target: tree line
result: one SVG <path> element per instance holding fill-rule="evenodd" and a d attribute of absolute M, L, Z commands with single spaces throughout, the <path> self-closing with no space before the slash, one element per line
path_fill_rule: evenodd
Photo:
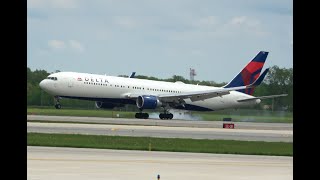
<path fill-rule="evenodd" d="M 288 96 L 284 97 L 263 100 L 257 108 L 271 107 L 275 110 L 285 110 L 292 111 L 293 107 L 293 68 L 281 68 L 277 66 L 270 67 L 270 69 L 263 83 L 254 90 L 254 96 L 262 96 L 278 94 L 288 94 Z M 44 70 L 37 70 L 33 71 L 27 66 L 27 106 L 54 106 L 54 98 L 41 89 L 39 86 L 40 81 L 46 78 L 50 73 Z M 196 80 L 192 81 L 183 77 L 178 75 L 174 75 L 170 78 L 164 79 L 153 77 L 141 75 L 134 76 L 134 78 L 173 82 L 179 81 L 183 82 L 187 84 L 194 84 L 210 86 L 220 87 L 228 83 L 225 82 L 219 83 L 213 81 L 202 81 Z M 89 109 L 94 108 L 94 102 L 90 101 L 79 100 L 69 99 L 63 99 L 62 102 L 64 107 L 87 108 Z M 119 75 L 119 77 L 127 77 L 129 76 L 123 75 Z"/>

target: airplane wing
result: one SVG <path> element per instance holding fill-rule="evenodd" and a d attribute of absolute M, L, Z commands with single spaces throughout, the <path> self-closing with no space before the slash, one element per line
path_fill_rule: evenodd
<path fill-rule="evenodd" d="M 219 96 L 230 94 L 230 91 L 253 88 L 259 85 L 260 85 L 263 80 L 269 69 L 268 67 L 261 75 L 258 79 L 251 84 L 246 86 L 233 87 L 229 88 L 221 88 L 212 90 L 198 91 L 193 91 L 184 93 L 176 94 L 160 94 L 156 96 L 162 101 L 167 102 L 174 102 L 178 101 L 179 102 L 183 102 L 183 99 L 187 99 L 190 98 L 192 102 L 202 100 Z M 129 98 L 136 98 L 141 95 L 135 94 L 127 94 L 126 97 Z"/>
<path fill-rule="evenodd" d="M 258 99 L 265 99 L 279 97 L 286 96 L 289 94 L 279 94 L 281 95 L 276 95 L 262 96 L 256 97 L 248 98 L 237 100 L 239 102 L 248 101 Z"/>

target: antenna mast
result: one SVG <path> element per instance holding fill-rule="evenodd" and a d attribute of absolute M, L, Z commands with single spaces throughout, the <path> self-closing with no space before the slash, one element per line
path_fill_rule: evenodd
<path fill-rule="evenodd" d="M 196 76 L 196 74 L 195 69 L 190 68 L 190 80 L 193 81 L 194 81 L 194 76 Z"/>

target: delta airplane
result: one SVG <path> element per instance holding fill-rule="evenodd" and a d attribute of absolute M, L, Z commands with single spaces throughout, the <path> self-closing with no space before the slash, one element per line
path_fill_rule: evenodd
<path fill-rule="evenodd" d="M 64 98 L 69 98 L 94 101 L 97 108 L 111 109 L 115 107 L 122 107 L 126 104 L 132 104 L 137 106 L 140 112 L 135 114 L 136 118 L 146 119 L 149 118 L 148 113 L 143 113 L 143 109 L 153 109 L 162 108 L 164 112 L 159 115 L 159 119 L 172 119 L 174 115 L 167 110 L 172 109 L 178 109 L 200 111 L 213 111 L 231 108 L 237 108 L 259 104 L 262 99 L 286 96 L 286 94 L 256 97 L 252 96 L 254 90 L 263 80 L 269 69 L 269 67 L 259 76 L 268 54 L 268 52 L 260 51 L 253 60 L 248 63 L 237 76 L 226 85 L 222 87 L 217 87 L 187 84 L 180 82 L 167 82 L 139 79 L 133 78 L 134 73 L 129 77 L 118 77 L 85 73 L 69 72 L 60 72 L 51 74 L 39 84 L 42 89 L 55 97 L 55 108 L 60 110 L 61 106 L 59 99 Z"/>

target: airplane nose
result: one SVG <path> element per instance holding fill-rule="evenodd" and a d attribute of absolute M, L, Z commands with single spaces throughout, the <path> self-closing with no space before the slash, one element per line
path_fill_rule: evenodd
<path fill-rule="evenodd" d="M 48 93 L 51 93 L 53 89 L 52 86 L 52 82 L 49 80 L 46 79 L 42 80 L 39 84 L 39 85 L 41 89 Z"/>
<path fill-rule="evenodd" d="M 42 80 L 39 84 L 40 88 L 43 89 L 44 84 L 44 80 Z"/>
<path fill-rule="evenodd" d="M 44 82 L 47 80 L 42 80 L 39 84 L 40 88 L 44 90 L 46 90 L 46 86 L 47 82 Z"/>

